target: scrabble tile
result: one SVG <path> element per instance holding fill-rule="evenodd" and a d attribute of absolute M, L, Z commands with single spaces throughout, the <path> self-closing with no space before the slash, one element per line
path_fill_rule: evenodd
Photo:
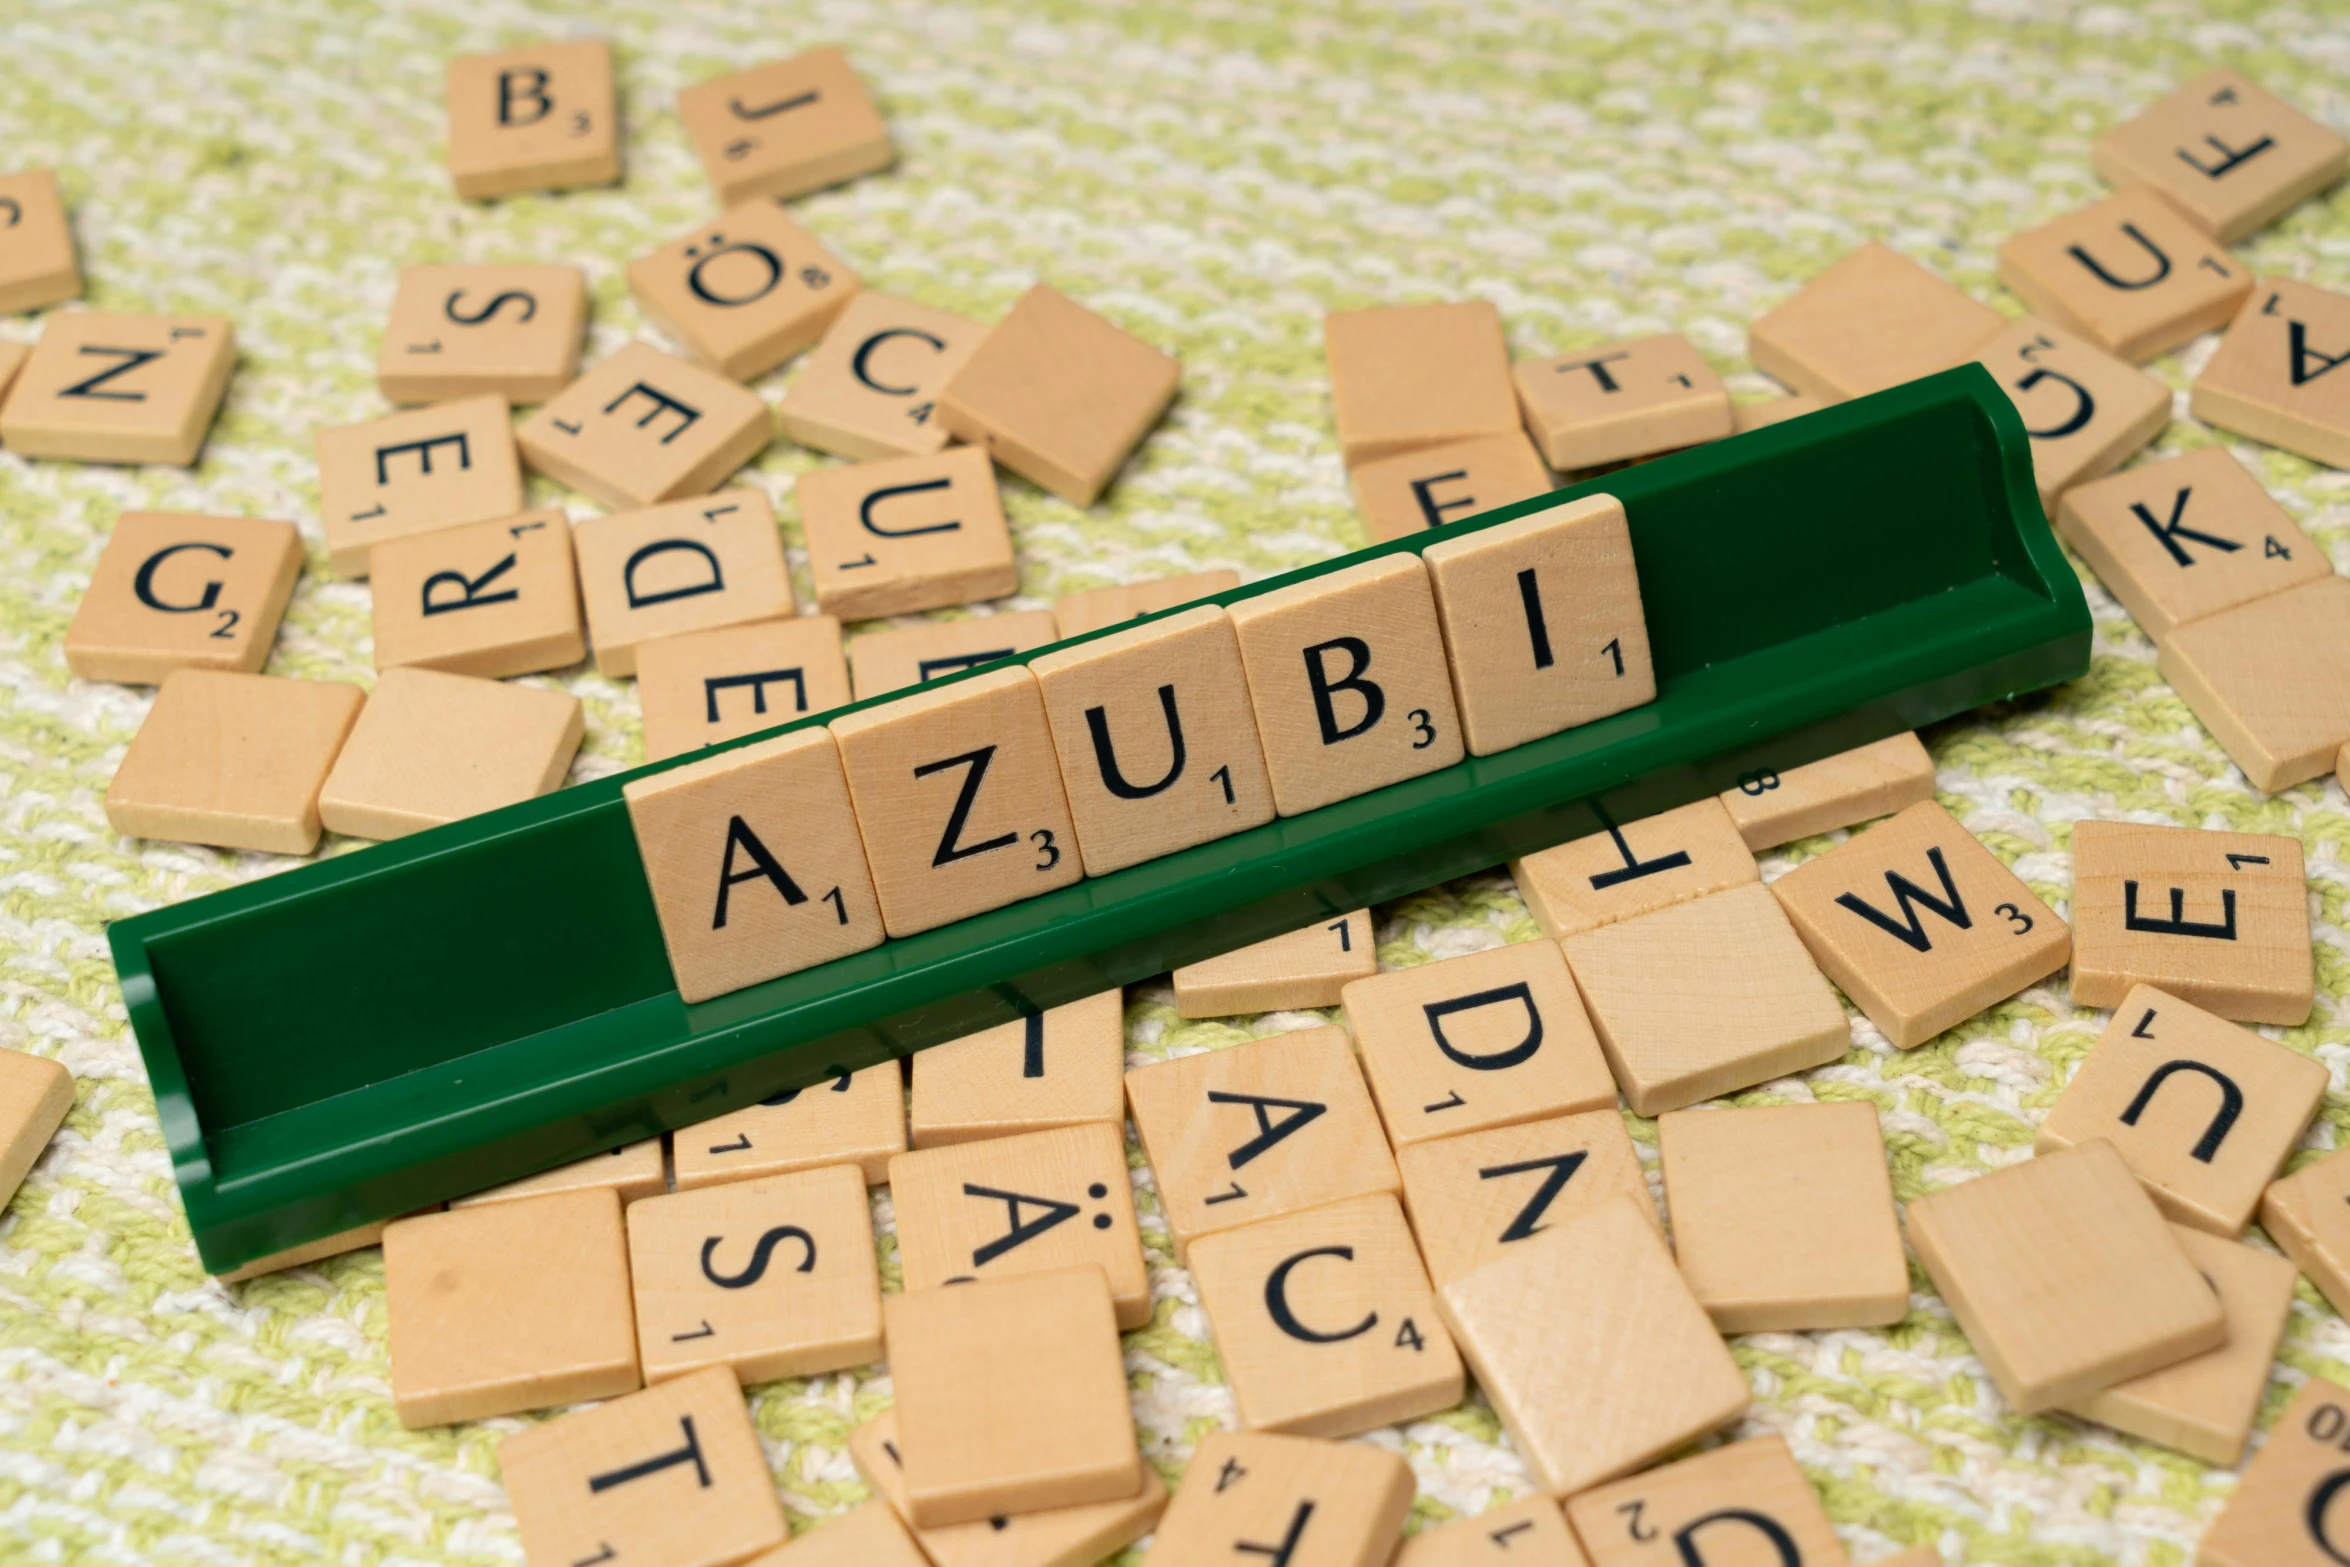
<path fill-rule="evenodd" d="M 714 1564 L 739 1562 L 786 1539 L 788 1526 L 746 1404 L 730 1371 L 717 1367 L 523 1430 L 498 1443 L 497 1457 L 526 1558 L 531 1564 L 571 1564 L 603 1561 Z"/>
<path fill-rule="evenodd" d="M 157 685 L 175 669 L 192 668 L 257 673 L 267 657 L 303 561 L 299 531 L 289 522 L 168 512 L 132 511 L 118 517 L 63 641 L 67 666 L 80 678 Z"/>
<path fill-rule="evenodd" d="M 2327 379 L 2329 373 L 2350 358 L 2350 297 L 2279 277 L 2262 281 L 2249 296 L 2196 381 L 2190 401 L 2195 415 L 2206 422 L 2336 467 L 2350 466 L 2350 379 Z"/>
<path fill-rule="evenodd" d="M 16 1049 L 0 1050 L 0 1210 L 6 1207 L 72 1107 L 75 1094 L 73 1075 L 61 1062 Z"/>
<path fill-rule="evenodd" d="M 0 405 L 4 405 L 8 391 L 31 354 L 30 345 L 13 342 L 0 342 Z"/>
<path fill-rule="evenodd" d="M 407 665 L 491 679 L 567 668 L 581 661 L 586 651 L 570 521 L 560 507 L 384 541 L 369 551 L 374 657 L 378 670 Z"/>
<path fill-rule="evenodd" d="M 1457 1518 L 1405 1540 L 1392 1567 L 1591 1567 L 1556 1501 L 1538 1493 L 1477 1515 Z"/>
<path fill-rule="evenodd" d="M 2153 640 L 2163 643 L 2180 625 L 2332 573 L 2329 558 L 2297 527 L 2257 478 L 2223 447 L 2215 446 L 2145 465 L 2067 491 L 2053 517 L 2060 533 Z"/>
<path fill-rule="evenodd" d="M 1421 556 L 1432 581 L 1468 750 L 1485 756 L 1654 700 L 1656 689 L 1637 576 L 1621 503 L 1611 496 L 1596 496 L 1431 545 Z"/>
<path fill-rule="evenodd" d="M 1563 949 L 1618 1082 L 1635 1114 L 1649 1116 L 1839 1059 L 1852 1043 L 1846 1015 L 1767 888 L 1748 885 L 1565 938 Z"/>
<path fill-rule="evenodd" d="M 1551 1496 L 1569 1496 L 1653 1462 L 1667 1453 L 1740 1418 L 1751 1400 L 1745 1378 L 1676 1268 L 1652 1220 L 1629 1197 L 1617 1197 L 1562 1220 L 1534 1240 L 1442 1286 L 1439 1307 L 1458 1345 L 1537 1485 Z"/>
<path fill-rule="evenodd" d="M 2157 667 L 2255 789 L 2273 793 L 2321 775 L 2333 766 L 2337 749 L 2350 738 L 2350 582 L 2330 574 L 2208 616 L 2177 629 L 2158 649 Z"/>
<path fill-rule="evenodd" d="M 523 510 L 522 480 L 505 399 L 491 394 L 411 410 L 356 424 L 319 429 L 315 438 L 319 475 L 320 513 L 332 569 L 344 578 L 368 576 L 374 544 L 482 520 L 512 518 Z"/>
<path fill-rule="evenodd" d="M 2066 966 L 2072 945 L 2069 929 L 1998 858 L 1936 802 L 1915 804 L 1780 878 L 1771 887 L 1816 963 L 1897 1048 L 1912 1049 Z"/>
<path fill-rule="evenodd" d="M 1708 362 L 1683 335 L 1668 333 L 1610 343 L 1516 364 L 1511 372 L 1526 422 L 1549 466 L 1563 471 L 1652 456 L 1734 434 L 1728 393 Z"/>
<path fill-rule="evenodd" d="M 1742 434 L 1755 429 L 1767 427 L 1827 406 L 1829 401 L 1809 393 L 1799 393 L 1768 399 L 1762 402 L 1737 405 L 1732 408 L 1733 433 Z"/>
<path fill-rule="evenodd" d="M 932 1567 L 930 1562 L 894 1509 L 878 1498 L 819 1521 L 817 1526 L 777 1549 L 756 1558 L 746 1567 Z"/>
<path fill-rule="evenodd" d="M 637 341 L 599 362 L 530 416 L 515 434 L 522 458 L 534 470 L 615 510 L 708 494 L 759 454 L 772 439 L 772 413 L 756 393 L 715 373 Z"/>
<path fill-rule="evenodd" d="M 1593 1567 L 1647 1567 L 1650 1563 L 1701 1562 L 1742 1552 L 1758 1562 L 1775 1553 L 1783 1562 L 1839 1567 L 1848 1559 L 1816 1492 L 1777 1432 L 1727 1445 L 1576 1496 L 1565 1505 L 1569 1520 L 1590 1554 Z"/>
<path fill-rule="evenodd" d="M 1676 1257 L 1691 1290 L 1723 1333 L 1784 1332 L 1896 1324 L 1908 1313 L 1909 1281 L 1876 1106 L 1864 1101 L 1673 1111 L 1658 1120 L 1659 1149 Z"/>
<path fill-rule="evenodd" d="M 1825 404 L 1888 388 L 1965 362 L 2006 326 L 2005 318 L 1903 255 L 1874 241 L 1849 253 L 1751 325 L 1748 350 L 1757 367 L 1780 382 Z"/>
<path fill-rule="evenodd" d="M 1151 1531 L 1168 1504 L 1168 1492 L 1156 1472 L 1145 1464 L 1143 1489 L 1133 1498 L 991 1518 L 985 1521 L 913 1531 L 931 1567 L 1093 1567 Z M 847 1449 L 861 1476 L 903 1520 L 906 1504 L 895 1411 L 885 1410 L 850 1432 Z"/>
<path fill-rule="evenodd" d="M 916 1290 L 1093 1265 L 1106 1277 L 1120 1330 L 1136 1330 L 1151 1321 L 1151 1297 L 1128 1176 L 1122 1122 L 1094 1122 L 900 1154 L 889 1162 L 905 1289 Z"/>
<path fill-rule="evenodd" d="M 52 315 L 0 408 L 0 444 L 22 457 L 106 463 L 193 465 L 222 400 L 235 358 L 233 326 L 226 318 L 211 316 L 153 316 L 76 311 Z"/>
<path fill-rule="evenodd" d="M 398 1220 L 384 1231 L 384 1274 L 395 1411 L 409 1429 L 612 1397 L 640 1387 L 621 1199 L 604 1187 L 566 1192 Z"/>
<path fill-rule="evenodd" d="M 789 385 L 777 413 L 783 434 L 802 445 L 859 461 L 935 453 L 951 440 L 937 413 L 938 394 L 975 349 L 987 330 L 979 323 L 905 299 L 863 289 L 847 302 Z"/>
<path fill-rule="evenodd" d="M 1345 984 L 1378 971 L 1369 909 L 1363 909 L 1180 967 L 1171 976 L 1179 1016 L 1189 1020 L 1338 1005 Z"/>
<path fill-rule="evenodd" d="M 869 1187 L 886 1183 L 889 1159 L 907 1148 L 904 1076 L 898 1061 L 889 1060 L 852 1072 L 829 1068 L 827 1080 L 804 1089 L 782 1091 L 743 1109 L 680 1129 L 671 1135 L 675 1183 L 679 1191 L 842 1163 L 858 1165 Z"/>
<path fill-rule="evenodd" d="M 496 53 L 457 56 L 450 61 L 447 80 L 448 162 L 458 196 L 475 201 L 525 192 L 612 184 L 621 178 L 617 105 L 610 43 L 601 39 L 541 43 Z"/>
<path fill-rule="evenodd" d="M 581 269 L 567 265 L 480 265 L 432 264 L 404 266 L 377 358 L 377 384 L 387 400 L 396 404 L 430 403 L 492 393 L 518 405 L 543 401 L 560 391 L 576 377 L 587 316 L 586 284 Z"/>
<path fill-rule="evenodd" d="M 622 789 L 681 1000 L 694 1003 L 880 945 L 881 919 L 837 748 L 829 731 L 809 727 L 628 782 Z"/>
<path fill-rule="evenodd" d="M 2198 76 L 2096 139 L 2090 153 L 2099 176 L 2118 186 L 2144 185 L 2157 192 L 2204 231 L 2227 243 L 2235 242 L 2340 179 L 2350 161 L 2350 143 L 2330 128 L 2300 113 L 2233 70 L 2222 68 Z"/>
<path fill-rule="evenodd" d="M 1204 605 L 1035 659 L 1029 666 L 1042 694 L 1087 874 L 1098 876 L 1272 821 L 1274 799 L 1233 624 L 1223 608 Z"/>
<path fill-rule="evenodd" d="M 1066 593 L 1054 601 L 1058 639 L 1069 639 L 1239 587 L 1239 573 L 1226 567 L 1216 569 L 1147 581 Z"/>
<path fill-rule="evenodd" d="M 1647 1179 L 1618 1110 L 1611 1108 L 1523 1123 L 1400 1147 L 1396 1152 L 1404 1203 L 1432 1278 L 1440 1288 L 1480 1266 L 1509 1254 L 1561 1221 L 1622 1194 L 1657 1224 L 1656 1208 Z"/>
<path fill-rule="evenodd" d="M 914 1148 L 925 1149 L 1096 1122 L 1122 1128 L 1124 1119 L 1124 1033 L 1123 992 L 1115 988 L 917 1052 L 911 1059 L 910 1132 Z"/>
<path fill-rule="evenodd" d="M 1092 505 L 1160 417 L 1175 394 L 1181 370 L 1176 359 L 1046 285 L 1037 284 L 1021 297 L 948 380 L 939 395 L 939 419 L 952 435 L 981 447 L 1002 465 L 1077 506 Z"/>
<path fill-rule="evenodd" d="M 2249 273 L 2226 251 L 2150 190 L 2125 190 L 2006 241 L 1998 252 L 1997 277 L 2037 316 L 2078 334 L 2130 363 L 2141 363 L 2228 322 L 2253 286 Z"/>
<path fill-rule="evenodd" d="M 68 216 L 54 174 L 45 168 L 0 176 L 0 313 L 13 314 L 34 311 L 80 295 L 82 288 Z"/>
<path fill-rule="evenodd" d="M 2024 423 L 2043 509 L 2053 513 L 2059 495 L 2079 483 L 2111 471 L 2157 436 L 2171 418 L 2172 398 L 2167 386 L 2080 338 L 2028 316 L 2009 325 L 1975 357 L 2000 383 Z"/>
<path fill-rule="evenodd" d="M 238 1283 L 269 1274 L 303 1266 L 379 1244 L 390 1220 L 379 1220 L 260 1257 L 215 1276 L 223 1284 Z"/>
<path fill-rule="evenodd" d="M 1161 1207 L 1180 1255 L 1204 1235 L 1362 1195 L 1397 1192 L 1400 1182 L 1344 1030 L 1321 1026 L 1137 1067 L 1126 1076 L 1128 1103 L 1155 1178 Z"/>
<path fill-rule="evenodd" d="M 981 601 L 1013 593 L 1019 586 L 1012 545 L 988 454 L 977 446 L 812 472 L 797 479 L 799 509 L 818 603 L 824 612 L 851 621 Z"/>
<path fill-rule="evenodd" d="M 1499 313 L 1492 303 L 1481 299 L 1450 303 L 1382 307 L 1329 313 L 1323 322 L 1336 430 L 1348 467 L 1420 448 L 1476 438 L 1520 434 L 1522 424 Z"/>
<path fill-rule="evenodd" d="M 2151 984 L 2196 1007 L 2236 1021 L 2297 1025 L 2308 1019 L 2313 999 L 2312 947 L 2302 844 L 2297 838 L 2082 820 L 2074 831 L 2074 951 L 2071 996 L 2077 1006 L 2128 1008 L 2126 991 Z"/>
<path fill-rule="evenodd" d="M 1212 1431 L 1198 1442 L 1184 1483 L 1161 1519 L 1145 1563 L 1168 1567 L 1260 1557 L 1287 1567 L 1385 1567 L 1413 1501 L 1414 1478 L 1402 1457 L 1375 1446 L 1257 1432 Z"/>
<path fill-rule="evenodd" d="M 1414 555 L 1376 558 L 1227 606 L 1248 675 L 1249 692 L 1280 815 L 1292 816 L 1460 761 L 1464 751 L 1429 575 Z"/>
<path fill-rule="evenodd" d="M 2350 1158 L 2338 1150 L 2271 1184 L 2264 1193 L 2259 1212 L 2261 1226 L 2339 1313 L 2350 1299 Z"/>
<path fill-rule="evenodd" d="M 430 670 L 401 667 L 385 671 L 345 741 L 319 795 L 319 819 L 328 830 L 364 838 L 395 838 L 550 793 L 563 784 L 585 731 L 581 702 L 567 692 L 532 688 Z"/>
<path fill-rule="evenodd" d="M 985 1520 L 990 1516 L 1132 1498 L 1142 1489 L 1142 1464 L 1129 1411 L 1125 1375 L 1110 1295 L 1098 1268 L 1087 1266 L 890 1295 L 884 1305 L 909 1520 L 920 1528 Z"/>
<path fill-rule="evenodd" d="M 2218 1349 L 2110 1387 L 2066 1408 L 2068 1412 L 2215 1465 L 2233 1466 L 2242 1452 L 2266 1386 L 2294 1293 L 2295 1269 L 2290 1262 L 2271 1253 L 2176 1224 L 2172 1235 L 2219 1297 L 2227 1318 L 2228 1340 Z"/>
<path fill-rule="evenodd" d="M 572 539 L 584 607 L 598 670 L 609 677 L 635 673 L 638 649 L 650 641 L 683 633 L 793 617 L 798 610 L 773 513 L 763 492 L 745 487 L 682 502 L 590 518 L 575 526 Z"/>
<path fill-rule="evenodd" d="M 1421 447 L 1362 462 L 1348 472 L 1353 493 L 1374 541 L 1402 538 L 1547 493 L 1554 487 L 1552 474 L 1523 432 L 1512 431 Z"/>
<path fill-rule="evenodd" d="M 1056 641 L 1054 619 L 1048 611 L 1005 611 L 949 621 L 934 621 L 868 632 L 848 644 L 847 655 L 855 695 L 860 700 L 918 686 Z"/>
<path fill-rule="evenodd" d="M 628 1207 L 625 1216 L 640 1362 L 650 1384 L 715 1366 L 729 1367 L 744 1385 L 871 1364 L 882 1357 L 882 1313 L 872 1218 L 860 1170 L 844 1164 L 647 1198 Z"/>
<path fill-rule="evenodd" d="M 2264 1445 L 2244 1468 L 2241 1479 L 2198 1545 L 2197 1567 L 2336 1567 L 2350 1550 L 2350 1522 L 2343 1519 L 2337 1502 L 2344 1485 L 2343 1439 L 2350 1426 L 2350 1389 L 2312 1374 L 2280 1416 Z"/>
<path fill-rule="evenodd" d="M 106 791 L 105 810 L 113 830 L 130 836 L 286 854 L 306 854 L 315 848 L 321 829 L 318 795 L 365 698 L 356 686 L 185 668 L 167 676 Z"/>
<path fill-rule="evenodd" d="M 1351 981 L 1342 994 L 1345 1019 L 1393 1147 L 1524 1121 L 1615 1107 L 1616 1087 L 1558 945 L 1537 939 Z"/>
<path fill-rule="evenodd" d="M 1522 857 L 1507 866 L 1528 908 L 1546 935 L 1563 938 L 1659 910 L 1683 901 L 1759 882 L 1758 865 L 1725 807 L 1717 799 L 1700 801 Z"/>
<path fill-rule="evenodd" d="M 624 1206 L 667 1191 L 663 1138 L 658 1135 L 456 1199 L 449 1204 L 452 1209 L 592 1188 L 609 1188 L 618 1194 Z"/>
<path fill-rule="evenodd" d="M 908 935 L 1075 883 L 1082 878 L 1075 837 L 1035 679 L 1025 667 L 1013 666 L 835 719 L 830 727 L 840 749 L 887 931 L 892 937 Z"/>
<path fill-rule="evenodd" d="M 1446 1409 L 1461 1401 L 1465 1383 L 1459 1356 L 1435 1309 L 1432 1289 L 1397 1200 L 1380 1192 L 1198 1238 L 1187 1256 L 1244 1427 L 1340 1438 Z"/>
<path fill-rule="evenodd" d="M 822 48 L 693 84 L 678 93 L 678 114 L 722 204 L 730 207 L 748 199 L 797 196 L 890 166 L 894 156 L 888 132 L 867 90 L 840 48 Z"/>
<path fill-rule="evenodd" d="M 2027 1415 L 2074 1402 L 2113 1385 L 2220 1346 L 2227 1334 L 2220 1304 L 2111 1143 L 2096 1139 L 1939 1190 L 1908 1203 L 1909 1242 L 2014 1412 Z"/>
<path fill-rule="evenodd" d="M 812 615 L 738 625 L 651 639 L 637 645 L 637 677 L 646 761 L 663 760 L 848 704 L 852 697 L 839 624 L 829 616 Z"/>
<path fill-rule="evenodd" d="M 731 208 L 718 219 L 627 265 L 629 290 L 642 311 L 695 360 L 739 381 L 749 381 L 804 351 L 822 336 L 860 286 L 855 274 L 791 219 L 779 200 L 755 200 Z"/>
<path fill-rule="evenodd" d="M 1892 814 L 1908 806 L 1933 798 L 1935 773 L 1933 761 L 1913 731 L 1904 733 L 1787 770 L 1760 769 L 1742 778 L 1739 784 L 1719 797 L 1748 848 L 1757 854 L 1785 843 Z"/>

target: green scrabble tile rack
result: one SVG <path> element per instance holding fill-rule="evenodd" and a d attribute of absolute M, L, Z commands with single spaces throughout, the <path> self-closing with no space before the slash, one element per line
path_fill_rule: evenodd
<path fill-rule="evenodd" d="M 1659 689 L 1653 704 L 691 1007 L 676 996 L 620 788 L 683 757 L 115 923 L 111 946 L 200 1252 L 214 1270 L 736 1109 L 763 1097 L 1494 865 L 1512 857 L 1731 787 L 1754 769 L 1780 769 L 2084 674 L 2092 636 L 2084 596 L 2042 516 L 2021 421 L 1986 371 L 1972 365 L 1217 596 L 1224 603 L 1602 491 L 1627 507 Z"/>

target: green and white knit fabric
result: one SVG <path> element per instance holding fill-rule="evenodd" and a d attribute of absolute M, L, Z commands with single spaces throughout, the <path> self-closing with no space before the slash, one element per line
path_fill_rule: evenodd
<path fill-rule="evenodd" d="M 673 109 L 681 84 L 822 43 L 845 43 L 883 101 L 902 151 L 897 170 L 799 203 L 804 220 L 871 285 L 984 319 L 1043 278 L 1182 358 L 1180 400 L 1103 504 L 1080 510 L 1007 478 L 1025 608 L 1071 589 L 1224 564 L 1255 576 L 1363 544 L 1332 434 L 1318 327 L 1326 309 L 1479 295 L 1498 303 L 1524 356 L 1664 329 L 1686 332 L 1747 398 L 1770 390 L 1745 360 L 1745 325 L 1857 242 L 1880 237 L 2011 313 L 1991 269 L 2001 239 L 2097 196 L 2086 153 L 2094 133 L 2211 63 L 2229 62 L 2337 127 L 2350 120 L 2350 15 L 2340 5 L 1927 3 L 1443 0 L 1390 9 L 1290 0 L 1153 3 L 609 0 L 596 4 L 4 0 L 0 5 L 0 167 L 56 166 L 73 207 L 93 307 L 232 316 L 241 363 L 200 468 L 114 470 L 0 459 L 0 1043 L 62 1058 L 80 1079 L 76 1109 L 0 1224 L 0 1561 L 518 1563 L 494 1449 L 516 1420 L 408 1433 L 389 1407 L 380 1255 L 372 1250 L 231 1289 L 198 1268 L 101 934 L 105 921 L 286 868 L 288 861 L 119 838 L 100 798 L 150 694 L 69 679 L 59 643 L 109 527 L 126 508 L 172 508 L 299 519 L 311 554 L 269 671 L 369 683 L 368 589 L 329 576 L 317 535 L 312 429 L 382 413 L 371 365 L 400 264 L 424 261 L 573 261 L 593 280 L 593 356 L 647 333 L 620 269 L 713 210 Z M 2068 1419 L 2010 1416 L 1921 1274 L 1911 1315 L 1896 1329 L 1739 1340 L 1758 1399 L 1740 1434 L 1784 1432 L 1858 1559 L 1935 1541 L 1950 1562 L 2183 1566 L 2233 1476 Z M 2095 584 L 2096 663 L 2075 686 L 1930 733 L 1943 801 L 2060 911 L 2068 903 L 2070 823 L 2092 816 L 2300 835 L 2317 900 L 2319 1001 L 2308 1027 L 2269 1033 L 2340 1072 L 2345 1062 L 2345 796 L 2331 779 L 2261 799 L 2156 675 L 2151 644 Z M 1740 1099 L 1864 1098 L 1880 1106 L 1903 1198 L 2027 1157 L 2034 1126 L 2102 1026 L 2054 981 L 1903 1054 L 1856 1016 L 1845 1060 Z M 626 185 L 475 207 L 454 201 L 440 155 L 443 64 L 454 53 L 585 32 L 616 41 L 625 98 Z M 1137 1151 L 1158 1308 L 1127 1352 L 1147 1452 L 1167 1475 L 1233 1409 L 1192 1284 L 1173 1263 Z M 759 1387 L 753 1410 L 796 1528 L 861 1498 L 843 1438 L 890 1397 L 879 1370 Z M 1452 1412 L 1371 1438 L 1410 1456 L 1425 1521 L 1483 1508 L 1527 1485 L 1488 1405 L 1475 1395 Z M 1383 965 L 1411 965 L 1538 934 L 1499 872 L 1378 910 Z M 2350 192 L 2305 205 L 2239 248 L 2254 269 L 2350 288 Z M 2280 453 L 2237 446 L 2305 529 L 2350 565 L 2350 479 Z M 1183 1024 L 1163 983 L 1129 992 L 1129 1047 L 1135 1063 L 1318 1021 L 1302 1015 Z M 2350 1373 L 2350 1332 L 2304 1284 L 2266 1405 L 2271 1416 L 2306 1373 Z M 587 701 L 586 778 L 638 758 L 633 690 L 582 668 L 548 679 Z M 792 479 L 825 460 L 779 443 L 755 467 L 798 554 Z M 2337 1094 L 2298 1157 L 2336 1146 L 2350 1113 Z M 2187 419 L 2183 395 L 2163 453 L 2222 439 Z M 2208 340 L 2154 366 L 2182 395 Z M 1828 846 L 1816 839 L 1769 858 L 1766 876 Z"/>

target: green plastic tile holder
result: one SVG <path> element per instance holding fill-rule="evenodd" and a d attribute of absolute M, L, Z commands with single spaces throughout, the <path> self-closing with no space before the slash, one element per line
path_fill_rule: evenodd
<path fill-rule="evenodd" d="M 1972 365 L 1225 593 L 1222 604 L 1605 491 L 1626 505 L 1660 693 L 1650 705 L 693 1006 L 677 998 L 620 789 L 662 763 L 114 923 L 110 942 L 200 1255 L 212 1271 L 673 1129 L 857 1068 L 1460 876 L 1832 753 L 2084 674 L 2092 635 L 2083 594 L 2037 502 L 2026 431 L 1990 375 Z"/>

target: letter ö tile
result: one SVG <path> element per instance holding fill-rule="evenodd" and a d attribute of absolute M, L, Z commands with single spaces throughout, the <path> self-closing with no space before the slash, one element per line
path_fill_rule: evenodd
<path fill-rule="evenodd" d="M 679 503 L 587 519 L 575 528 L 573 538 L 584 605 L 598 670 L 609 677 L 636 673 L 638 649 L 647 641 L 694 631 L 792 617 L 798 611 L 773 514 L 763 493 L 746 487 Z"/>
<path fill-rule="evenodd" d="M 2350 1430 L 2350 1392 L 2336 1382 L 2312 1375 L 2282 1413 L 2262 1450 L 2245 1466 L 2241 1480 L 2198 1546 L 2198 1567 L 2336 1567 L 2350 1546 L 2350 1532 L 2338 1499 L 2345 1486 L 2342 1442 Z"/>
<path fill-rule="evenodd" d="M 733 207 L 714 221 L 628 265 L 629 290 L 641 309 L 696 360 L 738 381 L 749 381 L 814 345 L 855 294 L 860 280 L 789 217 L 779 201 L 760 200 Z"/>

